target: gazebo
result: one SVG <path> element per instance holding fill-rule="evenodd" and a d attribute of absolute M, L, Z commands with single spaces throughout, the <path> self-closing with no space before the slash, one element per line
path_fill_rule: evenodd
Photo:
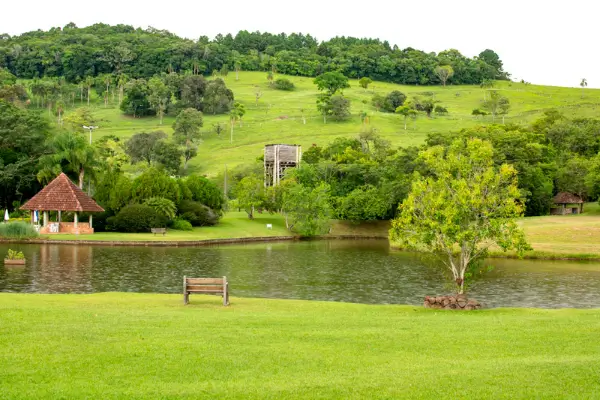
<path fill-rule="evenodd" d="M 571 193 L 565 192 L 560 192 L 554 197 L 553 202 L 557 207 L 551 208 L 551 214 L 556 215 L 579 214 L 583 212 L 583 208 L 584 202 L 580 197 Z M 577 205 L 574 208 L 573 205 Z"/>
<path fill-rule="evenodd" d="M 44 234 L 55 233 L 90 234 L 94 233 L 92 225 L 92 215 L 89 216 L 89 223 L 80 223 L 78 220 L 78 213 L 83 212 L 91 213 L 105 211 L 93 199 L 86 194 L 77 186 L 63 173 L 62 173 L 20 208 L 23 210 L 27 210 L 31 211 L 33 224 L 34 218 L 33 216 L 35 211 L 39 211 L 43 212 L 43 222 L 39 232 Z M 61 222 L 61 214 L 63 211 L 68 212 L 74 212 L 74 222 Z M 53 223 L 49 223 L 48 211 L 58 211 L 58 221 Z"/>

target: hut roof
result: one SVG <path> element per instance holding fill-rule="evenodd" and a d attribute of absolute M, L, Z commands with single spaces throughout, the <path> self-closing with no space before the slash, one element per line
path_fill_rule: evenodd
<path fill-rule="evenodd" d="M 24 210 L 57 211 L 101 212 L 105 211 L 92 199 L 78 187 L 63 173 L 62 173 L 20 208 Z"/>
<path fill-rule="evenodd" d="M 578 196 L 571 193 L 565 192 L 560 192 L 554 197 L 553 202 L 556 204 L 579 204 L 584 203 L 582 199 Z"/>

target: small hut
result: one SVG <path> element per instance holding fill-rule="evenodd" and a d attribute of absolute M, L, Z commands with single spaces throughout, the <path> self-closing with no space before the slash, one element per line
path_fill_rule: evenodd
<path fill-rule="evenodd" d="M 80 212 L 92 213 L 104 211 L 93 199 L 86 194 L 77 186 L 63 173 L 62 173 L 20 208 L 23 210 L 27 210 L 31 211 L 32 217 L 32 224 L 34 220 L 33 215 L 35 211 L 43 212 L 43 222 L 39 233 L 47 234 L 56 233 L 89 234 L 94 233 L 91 214 L 90 214 L 88 223 L 80 223 L 78 220 Z M 62 222 L 61 217 L 62 212 L 74 212 L 74 222 Z M 49 222 L 48 211 L 58 211 L 58 217 L 56 222 Z"/>
<path fill-rule="evenodd" d="M 560 192 L 554 197 L 553 202 L 556 206 L 551 209 L 551 215 L 558 215 L 579 214 L 583 212 L 583 207 L 584 201 L 578 196 L 571 193 L 565 192 Z"/>

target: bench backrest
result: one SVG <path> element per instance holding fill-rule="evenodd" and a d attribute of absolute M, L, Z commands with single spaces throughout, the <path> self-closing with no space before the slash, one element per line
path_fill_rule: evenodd
<path fill-rule="evenodd" d="M 189 278 L 184 276 L 184 291 L 188 293 L 225 293 L 227 289 L 227 280 L 225 276 L 221 278 Z"/>
<path fill-rule="evenodd" d="M 151 233 L 162 233 L 166 231 L 166 228 L 151 228 Z"/>

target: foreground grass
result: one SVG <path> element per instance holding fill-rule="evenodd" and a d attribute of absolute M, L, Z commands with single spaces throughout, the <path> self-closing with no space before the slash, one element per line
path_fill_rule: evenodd
<path fill-rule="evenodd" d="M 108 293 L 89 295 L 42 295 L 0 294 L 0 390 L 3 398 L 17 399 L 50 398 L 155 399 L 206 398 L 250 399 L 465 398 L 514 399 L 549 398 L 595 398 L 600 392 L 600 346 L 597 342 L 600 320 L 600 310 L 557 310 L 499 309 L 476 312 L 440 312 L 405 306 L 379 306 L 337 303 L 233 298 L 231 307 L 223 308 L 216 297 L 193 296 L 191 305 L 184 307 L 178 295 Z"/>

